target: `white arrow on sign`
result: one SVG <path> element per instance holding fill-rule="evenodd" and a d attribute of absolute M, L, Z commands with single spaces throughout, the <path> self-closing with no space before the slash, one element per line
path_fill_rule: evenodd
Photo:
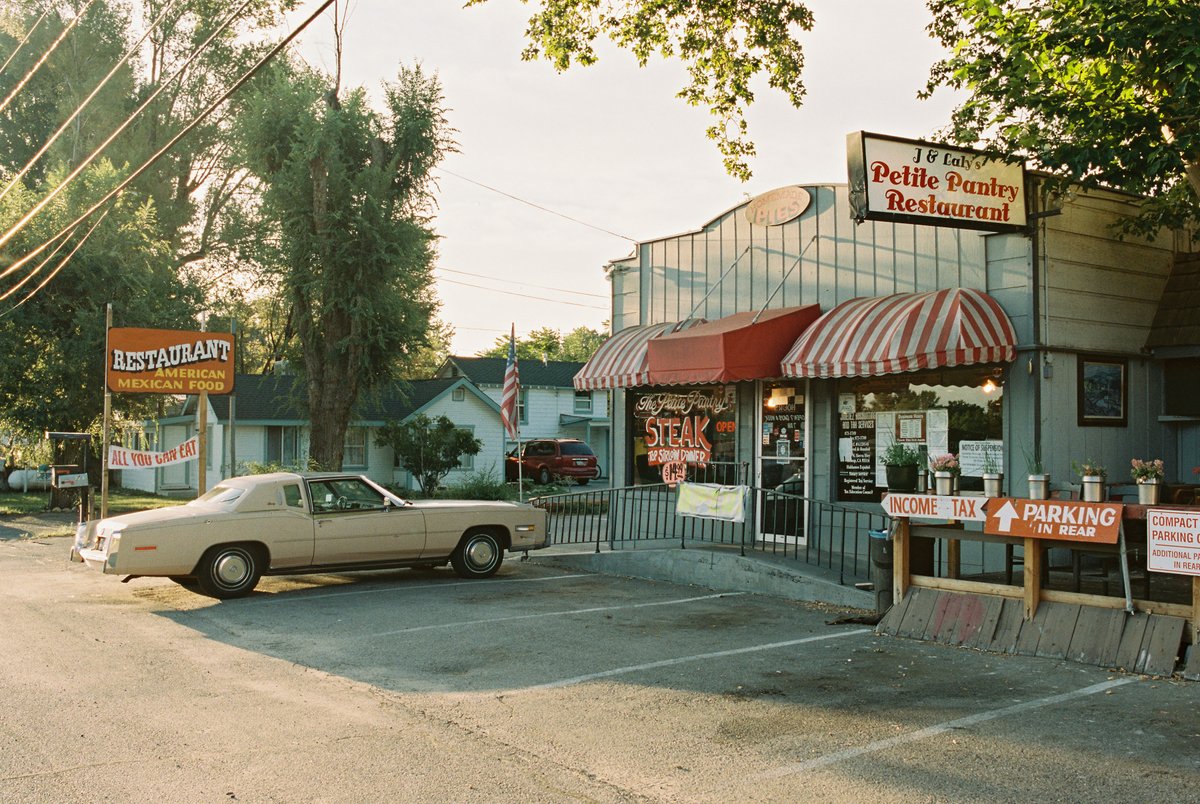
<path fill-rule="evenodd" d="M 1013 519 L 1020 518 L 1011 501 L 1008 501 L 994 514 L 999 522 L 999 529 L 1003 531 L 1011 531 L 1011 524 Z"/>

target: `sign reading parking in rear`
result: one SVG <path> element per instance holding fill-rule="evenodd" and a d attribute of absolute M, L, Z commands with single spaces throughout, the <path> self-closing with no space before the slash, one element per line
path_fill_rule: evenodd
<path fill-rule="evenodd" d="M 1123 506 L 1119 504 L 1069 501 L 995 498 L 988 501 L 985 534 L 1069 541 L 1114 544 L 1118 541 Z"/>
<path fill-rule="evenodd" d="M 1200 513 L 1149 509 L 1146 514 L 1148 545 L 1147 568 L 1151 571 L 1200 576 Z"/>

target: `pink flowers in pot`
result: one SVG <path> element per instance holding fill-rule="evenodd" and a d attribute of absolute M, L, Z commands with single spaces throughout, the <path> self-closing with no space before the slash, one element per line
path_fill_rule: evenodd
<path fill-rule="evenodd" d="M 957 474 L 960 470 L 960 466 L 958 458 L 955 454 L 949 453 L 931 456 L 929 460 L 929 467 L 931 471 L 938 472 L 949 472 Z"/>
<path fill-rule="evenodd" d="M 1164 465 L 1162 459 L 1144 460 L 1134 458 L 1131 461 L 1131 476 L 1133 480 L 1140 483 L 1162 481 L 1165 475 Z"/>

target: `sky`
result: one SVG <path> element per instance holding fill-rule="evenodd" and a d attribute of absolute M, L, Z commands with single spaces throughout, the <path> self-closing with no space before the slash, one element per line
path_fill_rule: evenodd
<path fill-rule="evenodd" d="M 514 325 L 519 337 L 544 326 L 567 332 L 582 325 L 607 333 L 610 308 L 606 263 L 630 255 L 636 242 L 693 230 L 744 200 L 786 184 L 846 182 L 845 135 L 856 130 L 928 139 L 947 122 L 956 97 L 942 89 L 930 101 L 916 98 L 941 50 L 924 31 L 931 17 L 922 0 L 809 0 L 815 19 L 814 31 L 799 34 L 805 49 L 806 100 L 799 110 L 762 81 L 747 120 L 758 154 L 750 163 L 754 178 L 744 183 L 725 174 L 717 148 L 704 134 L 710 115 L 675 98 L 687 79 L 680 64 L 656 58 L 640 69 L 632 55 L 604 43 L 597 64 L 559 74 L 547 63 L 520 60 L 529 7 L 515 0 L 492 0 L 466 9 L 458 0 L 351 0 L 344 42 L 343 86 L 364 86 L 378 99 L 382 82 L 394 80 L 401 65 L 417 63 L 439 75 L 458 148 L 439 169 L 435 228 L 441 239 L 435 271 L 442 318 L 455 329 L 451 353 L 468 356 L 489 348 Z M 328 18 L 314 23 L 302 36 L 298 51 L 311 65 L 330 71 L 334 65 L 332 25 Z M 309 0 L 300 11 L 306 16 L 316 4 Z"/>

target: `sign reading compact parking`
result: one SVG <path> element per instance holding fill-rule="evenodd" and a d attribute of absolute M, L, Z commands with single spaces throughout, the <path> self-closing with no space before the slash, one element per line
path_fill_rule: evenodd
<path fill-rule="evenodd" d="M 1148 545 L 1147 568 L 1152 571 L 1196 576 L 1200 576 L 1200 514 L 1182 511 L 1149 509 L 1146 514 Z"/>

